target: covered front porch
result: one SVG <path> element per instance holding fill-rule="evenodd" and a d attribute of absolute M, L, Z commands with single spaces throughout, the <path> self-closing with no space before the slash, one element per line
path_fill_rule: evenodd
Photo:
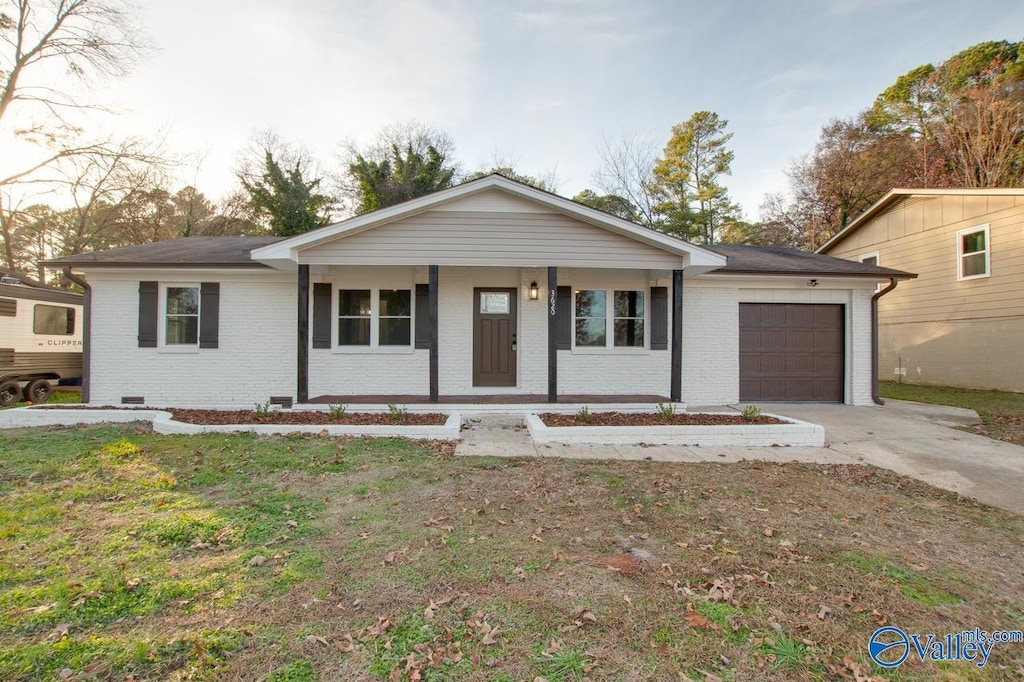
<path fill-rule="evenodd" d="M 393 404 L 412 405 L 645 404 L 681 401 L 683 269 L 597 268 L 420 265 L 374 266 L 302 263 L 298 264 L 298 360 L 296 404 Z"/>

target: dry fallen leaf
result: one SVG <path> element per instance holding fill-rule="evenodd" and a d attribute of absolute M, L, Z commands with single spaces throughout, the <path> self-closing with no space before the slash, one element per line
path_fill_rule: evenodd
<path fill-rule="evenodd" d="M 490 624 L 484 623 L 480 630 L 485 634 L 481 640 L 481 644 L 486 646 L 497 644 L 498 642 L 497 638 L 500 630 L 500 628 L 496 627 L 491 628 Z"/>
<path fill-rule="evenodd" d="M 817 615 L 818 619 L 823 620 L 833 612 L 828 606 L 822 605 Z"/>
<path fill-rule="evenodd" d="M 248 563 L 249 567 L 255 567 L 262 566 L 267 560 L 266 556 L 261 555 L 257 555 L 252 557 Z"/>
<path fill-rule="evenodd" d="M 347 653 L 351 652 L 356 648 L 351 634 L 346 633 L 346 634 L 342 636 L 342 640 L 334 643 L 335 648 L 342 653 Z"/>

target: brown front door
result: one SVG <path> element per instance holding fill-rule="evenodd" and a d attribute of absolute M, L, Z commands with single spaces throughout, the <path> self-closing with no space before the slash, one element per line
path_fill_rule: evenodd
<path fill-rule="evenodd" d="M 517 289 L 491 288 L 475 288 L 474 296 L 473 386 L 516 386 L 517 338 L 516 305 Z"/>
<path fill-rule="evenodd" d="M 844 306 L 836 304 L 739 304 L 739 322 L 740 400 L 744 402 L 759 401 L 804 401 L 843 402 L 844 395 Z"/>

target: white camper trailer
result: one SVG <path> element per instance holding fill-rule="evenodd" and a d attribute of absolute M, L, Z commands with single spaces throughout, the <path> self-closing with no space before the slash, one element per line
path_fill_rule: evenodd
<path fill-rule="evenodd" d="M 59 290 L 20 284 L 18 280 L 5 277 L 0 282 L 0 406 L 6 406 L 23 398 L 38 403 L 47 401 L 52 394 L 54 382 L 70 382 L 82 377 L 82 326 L 83 296 Z"/>

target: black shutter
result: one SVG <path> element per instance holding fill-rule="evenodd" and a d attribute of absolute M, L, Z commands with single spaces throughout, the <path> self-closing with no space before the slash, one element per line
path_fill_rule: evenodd
<path fill-rule="evenodd" d="M 200 310 L 199 333 L 199 348 L 219 348 L 219 282 L 203 282 L 200 287 Z"/>
<path fill-rule="evenodd" d="M 430 349 L 429 309 L 429 284 L 416 284 L 415 299 L 415 349 Z"/>
<path fill-rule="evenodd" d="M 331 348 L 331 299 L 332 295 L 330 283 L 313 283 L 312 348 Z"/>
<path fill-rule="evenodd" d="M 139 283 L 139 320 L 138 347 L 157 347 L 158 314 L 158 283 L 154 281 L 144 281 Z"/>
<path fill-rule="evenodd" d="M 568 286 L 557 286 L 557 295 L 556 324 L 557 328 L 556 343 L 557 350 L 571 350 L 572 345 L 572 325 L 574 314 L 572 308 L 572 287 Z"/>
<path fill-rule="evenodd" d="M 668 287 L 652 287 L 650 294 L 651 301 L 650 318 L 651 329 L 650 334 L 650 350 L 668 350 Z"/>

